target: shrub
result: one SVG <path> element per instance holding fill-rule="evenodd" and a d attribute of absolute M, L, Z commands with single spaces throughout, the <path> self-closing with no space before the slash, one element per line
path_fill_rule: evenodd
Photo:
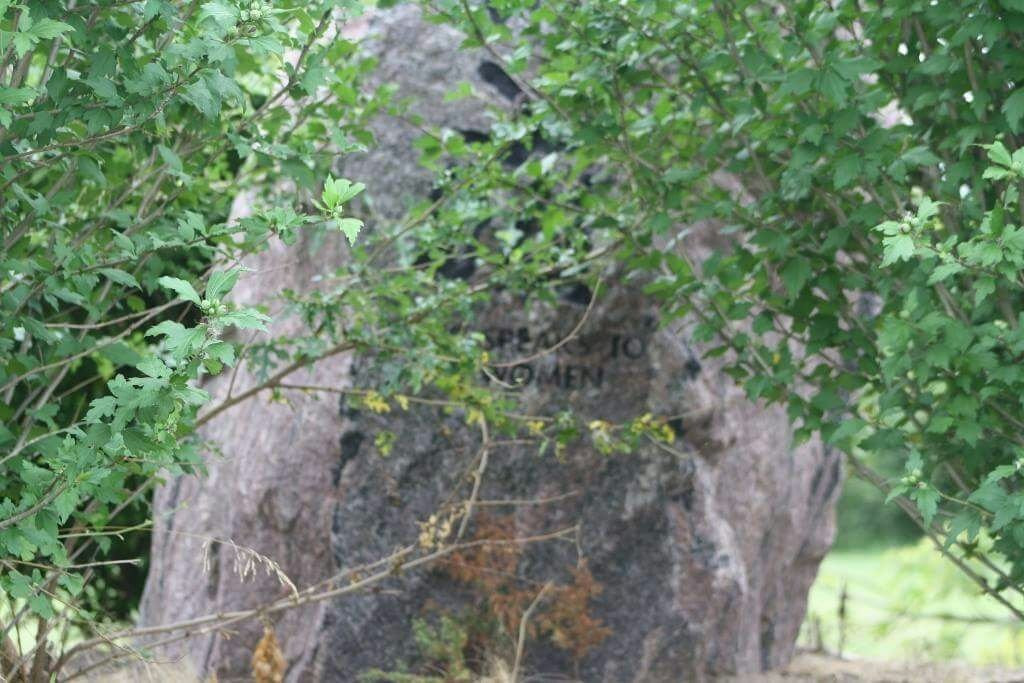
<path fill-rule="evenodd" d="M 35 636 L 43 643 L 56 611 L 72 610 L 80 624 L 118 614 L 107 601 L 122 561 L 104 556 L 118 536 L 148 526 L 133 510 L 163 471 L 174 474 L 201 469 L 194 432 L 197 410 L 209 399 L 196 380 L 235 364 L 241 346 L 226 336 L 231 329 L 264 329 L 268 317 L 256 308 L 238 308 L 224 300 L 244 270 L 234 264 L 278 237 L 293 243 L 296 230 L 358 232 L 358 220 L 340 217 L 341 205 L 360 189 L 328 181 L 321 211 L 312 210 L 313 190 L 328 173 L 332 155 L 324 153 L 324 143 L 351 147 L 362 105 L 351 86 L 370 65 L 351 60 L 352 44 L 323 38 L 335 31 L 336 13 L 358 10 L 357 3 L 233 1 L 195 3 L 50 0 L 27 3 L 0 2 L 0 382 L 0 587 L 14 602 L 3 636 L 33 613 L 43 619 Z M 241 222 L 227 222 L 232 198 L 250 186 L 272 187 L 286 177 L 306 201 L 277 207 Z M 97 570 L 105 577 L 90 588 L 93 601 L 73 605 Z"/>
<path fill-rule="evenodd" d="M 557 135 L 567 169 L 615 169 L 614 182 L 590 183 L 583 196 L 552 192 L 580 225 L 619 225 L 622 243 L 615 257 L 654 280 L 647 290 L 664 299 L 666 314 L 695 316 L 697 341 L 720 341 L 715 353 L 733 358 L 730 371 L 752 398 L 785 403 L 802 440 L 817 434 L 849 455 L 854 470 L 894 498 L 966 573 L 1016 614 L 1024 571 L 1024 509 L 1019 491 L 1022 466 L 1021 284 L 1024 150 L 1020 149 L 1024 106 L 1023 6 L 1014 0 L 963 3 L 887 2 L 619 2 L 596 0 L 564 6 L 515 0 L 483 4 L 452 0 L 433 4 L 440 16 L 466 30 L 469 45 L 487 45 L 516 78 L 527 79 L 528 117 L 508 135 L 526 139 L 532 130 Z M 704 220 L 722 226 L 722 248 L 708 257 L 689 248 L 688 231 Z M 904 464 L 905 476 L 893 479 L 875 473 L 863 456 L 868 453 Z M 527 168 L 520 182 L 563 189 L 539 164 Z M 983 533 L 995 538 L 995 554 L 981 552 L 975 540 Z M 495 174 L 491 189 L 509 184 Z M 977 566 L 1000 577 L 988 582 Z"/>

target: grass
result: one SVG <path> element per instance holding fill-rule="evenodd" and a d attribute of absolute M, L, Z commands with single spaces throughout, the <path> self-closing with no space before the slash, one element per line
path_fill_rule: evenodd
<path fill-rule="evenodd" d="M 985 595 L 927 542 L 922 541 L 916 544 L 886 548 L 841 549 L 833 552 L 823 562 L 809 598 L 808 613 L 801 636 L 801 645 L 857 658 L 915 662 L 956 660 L 978 665 L 1024 666 L 1024 629 L 1004 607 Z M 840 601 L 845 588 L 845 618 L 840 618 Z"/>

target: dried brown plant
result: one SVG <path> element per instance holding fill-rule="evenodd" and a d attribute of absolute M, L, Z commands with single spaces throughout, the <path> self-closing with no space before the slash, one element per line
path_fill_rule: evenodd
<path fill-rule="evenodd" d="M 254 650 L 251 661 L 252 667 L 252 676 L 254 683 L 283 683 L 286 666 L 286 661 L 273 629 L 268 625 L 264 625 L 264 634 Z"/>

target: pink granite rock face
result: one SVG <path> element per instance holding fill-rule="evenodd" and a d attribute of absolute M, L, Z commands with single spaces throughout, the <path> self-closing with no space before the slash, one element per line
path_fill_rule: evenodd
<path fill-rule="evenodd" d="M 576 543 L 547 543 L 529 547 L 517 570 L 532 582 L 563 581 L 582 556 L 603 591 L 590 602 L 590 611 L 611 633 L 579 662 L 544 638 L 528 644 L 523 670 L 541 678 L 620 682 L 695 680 L 705 673 L 749 672 L 782 666 L 788 661 L 805 611 L 806 595 L 834 533 L 834 509 L 841 483 L 841 457 L 814 441 L 796 448 L 783 410 L 752 404 L 723 371 L 721 363 L 690 344 L 687 321 L 662 326 L 659 310 L 637 284 L 609 274 L 576 339 L 558 350 L 503 369 L 507 381 L 518 384 L 523 412 L 552 415 L 568 407 L 589 420 L 625 421 L 646 413 L 671 417 L 677 437 L 670 445 L 648 442 L 629 454 L 601 455 L 586 438 L 569 447 L 560 458 L 538 457 L 536 447 L 512 445 L 494 449 L 482 483 L 480 499 L 559 499 L 547 504 L 511 508 L 516 534 L 529 535 L 580 524 Z M 479 433 L 440 409 L 424 405 L 382 415 L 348 409 L 331 399 L 295 395 L 290 406 L 252 400 L 224 413 L 204 433 L 222 452 L 209 460 L 209 477 L 175 479 L 157 493 L 152 568 L 143 603 L 142 618 L 148 626 L 264 603 L 286 591 L 271 576 L 239 581 L 231 552 L 224 547 L 204 570 L 201 535 L 233 539 L 273 558 L 300 587 L 326 579 L 343 568 L 374 561 L 417 539 L 418 527 L 454 491 L 467 492 L 466 474 L 480 445 Z M 381 591 L 310 606 L 274 617 L 274 626 L 289 663 L 288 681 L 353 681 L 368 669 L 416 668 L 420 656 L 409 625 L 439 605 L 454 611 L 479 599 L 442 570 L 408 572 L 385 583 Z M 487 55 L 458 50 L 460 35 L 422 20 L 417 9 L 405 5 L 373 16 L 366 48 L 380 57 L 381 79 L 397 82 L 429 124 L 486 131 L 488 119 L 480 104 L 444 102 L 444 93 L 469 80 L 499 106 L 508 101 L 500 79 L 481 66 Z M 527 306 L 508 295 L 498 295 L 477 321 L 497 359 L 525 358 L 565 336 L 585 315 L 588 293 L 576 293 L 555 304 Z M 369 183 L 379 221 L 402 216 L 407 202 L 429 192 L 431 176 L 416 166 L 416 130 L 394 121 L 380 121 L 378 148 L 361 158 L 346 159 L 344 174 Z M 204 673 L 217 672 L 221 681 L 248 677 L 249 658 L 263 626 L 241 625 L 228 638 L 212 634 L 174 646 Z M 250 265 L 268 274 L 243 280 L 242 299 L 260 299 L 285 287 L 307 287 L 313 275 L 345 259 L 343 246 L 329 247 L 286 268 L 268 267 L 283 255 L 271 253 Z M 372 387 L 375 371 L 371 361 L 339 355 L 309 372 L 310 383 Z M 395 432 L 397 448 L 382 459 L 372 446 L 380 430 Z M 698 247 L 717 238 L 709 227 L 690 239 Z M 234 391 L 254 381 L 242 372 Z"/>
<path fill-rule="evenodd" d="M 840 483 L 840 459 L 814 443 L 793 449 L 785 415 L 750 403 L 714 362 L 699 360 L 699 351 L 688 346 L 685 327 L 659 329 L 657 308 L 630 284 L 618 282 L 602 293 L 575 341 L 548 356 L 510 367 L 507 379 L 520 382 L 523 412 L 551 416 L 569 407 L 588 420 L 625 421 L 645 413 L 671 417 L 677 439 L 667 446 L 650 442 L 627 454 L 601 455 L 587 438 L 567 448 L 560 458 L 538 458 L 536 446 L 494 448 L 481 491 L 482 500 L 530 500 L 568 497 L 540 506 L 513 508 L 516 536 L 532 536 L 580 523 L 577 542 L 529 547 L 519 566 L 522 577 L 540 585 L 549 580 L 563 583 L 582 557 L 604 591 L 592 601 L 590 611 L 612 634 L 580 662 L 579 679 L 586 681 L 688 681 L 707 672 L 751 672 L 786 664 L 804 615 L 806 594 L 833 536 L 833 507 Z M 416 537 L 413 520 L 424 520 L 455 490 L 468 491 L 464 473 L 479 445 L 479 436 L 439 409 L 415 408 L 401 415 L 349 414 L 343 439 L 354 446 L 344 457 L 331 546 L 340 566 L 359 566 Z M 322 680 L 351 680 L 361 671 L 417 661 L 413 640 L 394 635 L 432 603 L 456 613 L 475 599 L 443 572 L 411 574 L 393 582 L 383 594 L 358 597 L 329 606 L 317 670 Z M 535 346 L 563 337 L 584 312 L 585 306 L 566 302 L 525 312 L 513 301 L 498 301 L 481 319 L 500 359 L 528 356 Z M 564 676 L 578 669 L 566 652 L 541 640 L 527 649 L 527 670 L 538 675 Z M 396 433 L 401 448 L 384 460 L 372 448 L 374 434 L 385 429 Z M 391 485 L 401 493 L 398 502 L 377 494 Z"/>

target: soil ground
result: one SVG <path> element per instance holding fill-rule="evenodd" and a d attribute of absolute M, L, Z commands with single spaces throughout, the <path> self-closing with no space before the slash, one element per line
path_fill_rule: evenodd
<path fill-rule="evenodd" d="M 864 660 L 842 659 L 827 654 L 803 653 L 798 655 L 786 671 L 716 678 L 715 683 L 1024 683 L 1024 670 L 982 669 L 968 665 L 948 662 L 915 664 Z M 182 669 L 181 665 L 151 664 L 131 666 L 120 671 L 87 678 L 90 683 L 204 683 L 192 674 Z M 474 683 L 511 683 L 511 676 L 506 666 L 496 666 L 491 676 L 479 679 Z"/>

